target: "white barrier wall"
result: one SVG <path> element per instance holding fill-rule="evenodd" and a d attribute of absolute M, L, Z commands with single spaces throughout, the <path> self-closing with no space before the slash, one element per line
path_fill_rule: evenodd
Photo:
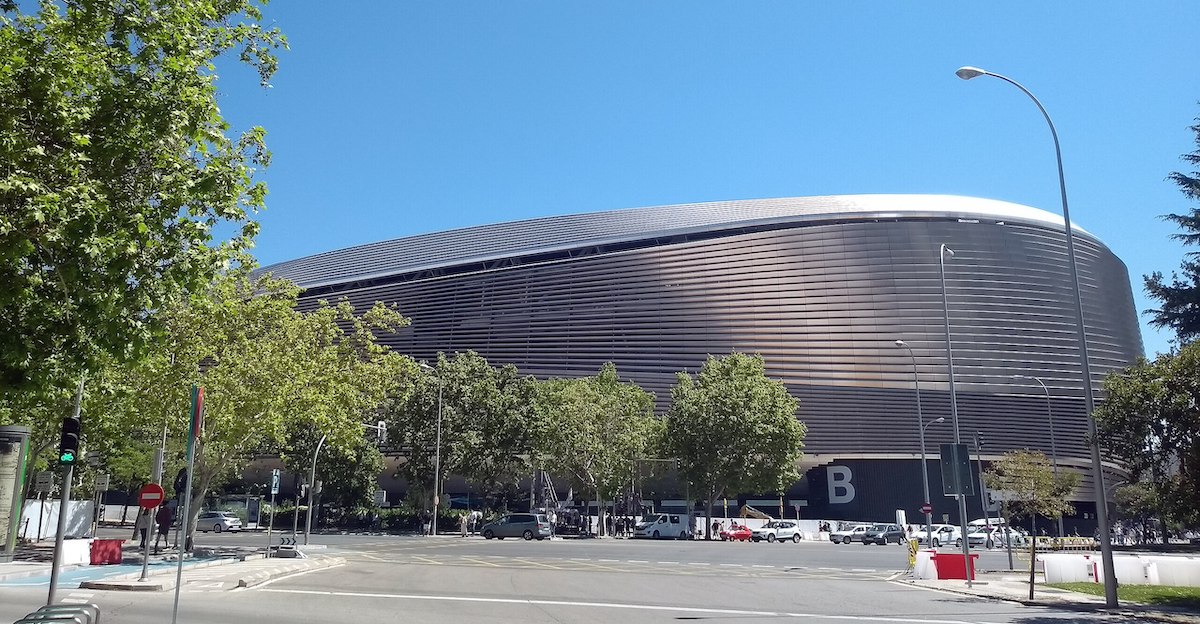
<path fill-rule="evenodd" d="M 1137 555 L 1114 555 L 1113 562 L 1118 584 L 1139 584 L 1200 587 L 1200 558 L 1188 556 Z M 1102 583 L 1104 579 L 1103 567 L 1099 556 L 1064 553 L 1050 553 L 1039 555 L 1044 567 L 1046 583 L 1073 582 L 1091 582 Z"/>
<path fill-rule="evenodd" d="M 56 534 L 59 506 L 59 501 L 54 499 L 42 500 L 26 500 L 23 507 L 18 535 L 23 539 L 35 540 L 53 539 Z M 93 501 L 69 501 L 65 537 L 81 537 L 89 535 L 93 516 Z M 39 515 L 41 528 L 39 534 Z"/>

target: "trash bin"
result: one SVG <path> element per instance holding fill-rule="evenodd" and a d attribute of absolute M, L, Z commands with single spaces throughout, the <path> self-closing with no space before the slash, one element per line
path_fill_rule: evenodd
<path fill-rule="evenodd" d="M 937 573 L 938 580 L 950 580 L 955 579 L 964 580 L 968 579 L 966 566 L 963 564 L 964 558 L 962 554 L 938 552 L 934 557 Z M 970 578 L 975 578 L 975 563 L 979 555 L 974 553 L 970 555 Z"/>
<path fill-rule="evenodd" d="M 91 545 L 90 556 L 90 561 L 91 565 L 99 565 L 122 564 L 122 545 L 125 540 L 121 539 L 94 539 Z"/>

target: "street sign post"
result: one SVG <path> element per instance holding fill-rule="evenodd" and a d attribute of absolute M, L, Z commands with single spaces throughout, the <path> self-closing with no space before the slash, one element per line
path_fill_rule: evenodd
<path fill-rule="evenodd" d="M 108 489 L 110 482 L 110 475 L 106 474 L 100 474 L 95 477 L 94 486 L 96 490 L 100 491 L 104 491 Z"/>
<path fill-rule="evenodd" d="M 54 474 L 52 471 L 41 471 L 36 474 L 35 478 L 34 489 L 36 493 L 47 493 L 51 492 L 53 488 Z"/>
<path fill-rule="evenodd" d="M 279 469 L 273 469 L 272 473 L 271 482 L 271 487 L 270 492 L 273 496 L 278 494 L 280 490 L 280 484 L 281 478 Z"/>
<path fill-rule="evenodd" d="M 971 474 L 970 458 L 968 448 L 965 444 L 944 443 L 940 445 L 940 460 L 944 496 L 971 496 L 975 494 L 974 480 Z M 959 485 L 961 491 L 955 491 L 955 483 Z M 957 480 L 955 475 L 956 471 L 958 475 Z"/>
<path fill-rule="evenodd" d="M 382 507 L 387 501 L 387 494 L 386 490 L 381 489 L 375 491 L 374 496 L 374 504 L 378 507 Z"/>

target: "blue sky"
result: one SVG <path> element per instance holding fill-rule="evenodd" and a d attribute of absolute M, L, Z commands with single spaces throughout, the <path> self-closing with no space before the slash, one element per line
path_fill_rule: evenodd
<path fill-rule="evenodd" d="M 276 1 L 266 8 L 266 18 L 283 29 L 291 44 L 270 90 L 256 89 L 249 70 L 225 68 L 220 81 L 222 109 L 237 130 L 257 123 L 266 127 L 274 161 L 262 177 L 271 189 L 256 252 L 262 264 L 378 240 L 438 230 L 549 215 L 675 203 L 768 197 L 868 193 L 945 193 L 995 198 L 1060 212 L 1052 142 L 1039 112 L 1020 91 L 996 79 L 958 80 L 953 70 L 973 64 L 1018 79 L 1042 100 L 1060 131 L 1072 219 L 1104 240 L 1128 265 L 1139 311 L 1154 305 L 1142 295 L 1142 274 L 1176 269 L 1185 250 L 1167 237 L 1177 230 L 1156 217 L 1192 207 L 1165 176 L 1186 167 L 1179 155 L 1197 148 L 1189 127 L 1200 114 L 1200 7 L 1190 2 L 1061 2 L 953 3 L 651 2 L 353 2 L 338 7 L 310 0 Z M 1170 336 L 1142 324 L 1148 354 L 1166 350 Z"/>

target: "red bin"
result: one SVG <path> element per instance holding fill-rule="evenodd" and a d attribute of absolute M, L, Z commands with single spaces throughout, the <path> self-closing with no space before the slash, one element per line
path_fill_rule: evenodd
<path fill-rule="evenodd" d="M 90 554 L 90 561 L 91 565 L 99 565 L 122 564 L 122 545 L 125 540 L 119 539 L 94 539 L 91 545 Z"/>
<path fill-rule="evenodd" d="M 935 563 L 939 580 L 950 580 L 955 579 L 964 580 L 968 579 L 966 567 L 963 563 L 964 559 L 963 554 L 955 553 L 938 552 L 935 556 Z M 975 563 L 978 558 L 979 554 L 970 554 L 970 578 L 975 579 Z"/>

